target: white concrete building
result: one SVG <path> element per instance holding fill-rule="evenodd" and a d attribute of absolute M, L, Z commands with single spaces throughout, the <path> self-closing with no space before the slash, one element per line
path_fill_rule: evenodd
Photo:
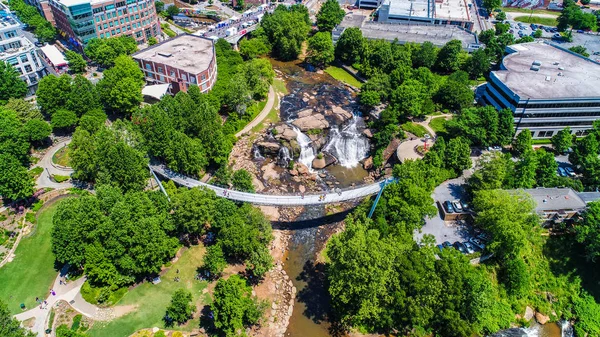
<path fill-rule="evenodd" d="M 472 5 L 471 0 L 385 0 L 380 3 L 378 22 L 413 24 L 450 25 L 462 27 L 470 31 L 473 30 L 474 20 L 471 16 L 470 9 Z"/>
<path fill-rule="evenodd" d="M 34 44 L 23 35 L 22 30 L 22 25 L 10 11 L 6 6 L 0 3 L 0 60 L 10 64 L 21 74 L 21 78 L 28 84 L 28 96 L 35 93 L 39 79 L 46 74 L 45 67 L 37 54 L 37 49 Z"/>

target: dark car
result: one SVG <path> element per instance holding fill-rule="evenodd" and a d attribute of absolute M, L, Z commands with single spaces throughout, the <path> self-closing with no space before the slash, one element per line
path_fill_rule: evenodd
<path fill-rule="evenodd" d="M 456 249 L 460 251 L 461 253 L 466 254 L 468 253 L 468 251 L 466 247 L 463 243 L 459 242 L 455 242 L 453 245 Z"/>
<path fill-rule="evenodd" d="M 436 245 L 436 246 L 440 251 L 441 252 L 443 250 L 444 246 L 440 244 Z"/>
<path fill-rule="evenodd" d="M 445 249 L 446 248 L 452 247 L 452 244 L 448 241 L 446 241 L 442 243 L 442 245 Z"/>
<path fill-rule="evenodd" d="M 454 213 L 455 211 L 453 206 L 451 202 L 447 200 L 447 201 L 444 202 L 444 206 L 445 210 L 449 213 Z"/>

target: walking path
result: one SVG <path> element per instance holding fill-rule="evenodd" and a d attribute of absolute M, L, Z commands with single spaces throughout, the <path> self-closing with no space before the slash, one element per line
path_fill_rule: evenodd
<path fill-rule="evenodd" d="M 192 187 L 202 186 L 210 189 L 214 191 L 218 197 L 224 197 L 233 200 L 247 202 L 262 205 L 285 206 L 298 206 L 339 202 L 361 199 L 378 193 L 384 185 L 386 180 L 367 185 L 345 190 L 333 191 L 323 194 L 299 195 L 271 195 L 242 192 L 211 185 L 183 175 L 170 170 L 162 165 L 151 165 L 150 168 L 154 172 L 183 186 Z"/>
<path fill-rule="evenodd" d="M 50 187 L 56 189 L 61 189 L 73 187 L 73 184 L 69 182 L 59 183 L 55 182 L 51 179 L 51 175 L 59 175 L 70 176 L 74 169 L 56 165 L 52 161 L 54 154 L 71 142 L 71 139 L 67 139 L 51 146 L 46 153 L 34 167 L 40 167 L 44 169 L 41 175 L 36 180 L 36 187 L 41 188 Z"/>
<path fill-rule="evenodd" d="M 429 125 L 432 119 L 437 118 L 445 118 L 447 121 L 451 116 L 452 118 L 452 114 L 441 114 L 443 115 L 438 115 L 432 116 L 434 115 L 427 116 L 427 117 L 424 121 L 416 123 L 417 124 L 423 126 L 428 131 L 431 136 L 431 137 L 435 138 L 436 134 L 436 133 Z"/>
<path fill-rule="evenodd" d="M 271 85 L 268 93 L 267 102 L 265 106 L 261 112 L 248 124 L 240 131 L 234 135 L 237 137 L 239 137 L 245 133 L 249 132 L 253 128 L 261 122 L 270 112 L 273 107 L 275 99 L 275 92 L 273 86 Z"/>

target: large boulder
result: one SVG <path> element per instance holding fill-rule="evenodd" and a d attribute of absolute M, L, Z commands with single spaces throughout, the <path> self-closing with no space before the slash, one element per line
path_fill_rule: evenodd
<path fill-rule="evenodd" d="M 314 110 L 311 108 L 306 109 L 302 110 L 297 113 L 297 118 L 302 118 L 307 117 L 313 114 Z"/>
<path fill-rule="evenodd" d="M 365 137 L 370 138 L 374 137 L 373 136 L 373 134 L 371 130 L 369 129 L 364 129 L 362 133 Z"/>
<path fill-rule="evenodd" d="M 280 124 L 282 125 L 279 125 L 274 128 L 275 132 L 275 138 L 278 139 L 284 139 L 288 141 L 293 140 L 291 139 L 296 139 L 297 135 L 297 134 L 289 125 L 285 124 Z"/>
<path fill-rule="evenodd" d="M 324 133 L 319 133 L 321 134 L 311 134 L 307 136 L 311 139 L 313 145 L 316 149 L 320 149 L 324 146 L 326 142 L 326 138 L 324 135 Z"/>
<path fill-rule="evenodd" d="M 329 124 L 326 119 L 324 115 L 319 113 L 320 114 L 316 114 L 296 119 L 292 124 L 297 127 L 302 131 L 307 131 L 313 129 L 325 129 L 329 128 Z"/>
<path fill-rule="evenodd" d="M 363 161 L 363 168 L 366 170 L 368 170 L 372 168 L 373 166 L 373 157 L 371 156 L 367 158 Z"/>
<path fill-rule="evenodd" d="M 312 167 L 315 169 L 322 169 L 326 167 L 327 165 L 326 161 L 324 156 L 321 156 L 321 158 L 316 157 L 313 161 L 312 163 Z"/>
<path fill-rule="evenodd" d="M 258 147 L 261 153 L 275 156 L 278 155 L 279 150 L 281 146 L 279 143 L 275 142 L 260 142 L 256 144 Z"/>
<path fill-rule="evenodd" d="M 279 179 L 280 177 L 279 173 L 275 170 L 275 164 L 276 163 L 272 162 L 262 167 L 261 170 L 263 173 L 262 178 L 266 181 Z"/>
<path fill-rule="evenodd" d="M 526 321 L 530 321 L 533 317 L 534 315 L 534 311 L 531 307 L 527 306 L 525 310 L 525 313 L 523 317 Z"/>
<path fill-rule="evenodd" d="M 536 321 L 541 324 L 543 325 L 547 323 L 550 319 L 549 316 L 541 314 L 542 313 L 536 312 L 535 315 Z"/>
<path fill-rule="evenodd" d="M 344 123 L 345 122 L 353 117 L 352 113 L 338 106 L 334 106 L 330 112 L 328 112 L 328 115 L 332 115 L 335 119 L 338 124 Z"/>
<path fill-rule="evenodd" d="M 296 168 L 299 174 L 302 175 L 307 175 L 309 172 L 309 170 L 307 166 L 302 163 L 298 162 Z"/>

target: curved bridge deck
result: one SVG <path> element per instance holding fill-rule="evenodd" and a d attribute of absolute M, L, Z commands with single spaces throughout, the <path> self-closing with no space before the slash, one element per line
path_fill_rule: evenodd
<path fill-rule="evenodd" d="M 341 190 L 341 193 L 336 192 L 326 193 L 323 201 L 320 197 L 324 194 L 307 194 L 303 196 L 299 195 L 273 195 L 242 192 L 224 188 L 208 184 L 175 172 L 161 165 L 151 165 L 150 168 L 153 172 L 182 186 L 193 187 L 202 186 L 213 190 L 217 196 L 226 198 L 237 201 L 247 202 L 260 205 L 285 206 L 300 206 L 321 204 L 350 201 L 359 199 L 376 194 L 388 183 L 394 179 L 390 178 L 376 183 L 345 190 Z"/>

